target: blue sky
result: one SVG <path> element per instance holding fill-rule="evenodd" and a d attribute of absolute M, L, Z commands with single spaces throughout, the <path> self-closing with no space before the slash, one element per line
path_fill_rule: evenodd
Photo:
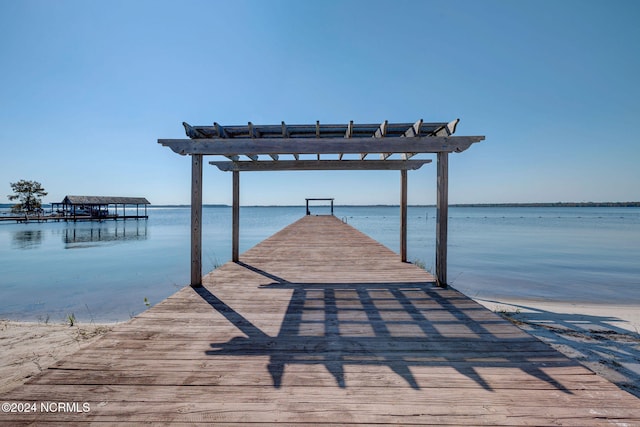
<path fill-rule="evenodd" d="M 486 135 L 486 140 L 450 157 L 450 203 L 590 201 L 640 201 L 640 143 L 636 129 L 640 116 L 640 1 L 329 1 L 66 1 L 0 0 L 0 185 L 2 198 L 11 193 L 9 183 L 22 179 L 39 180 L 50 193 L 44 201 L 60 201 L 66 194 L 87 195 L 146 196 L 153 204 L 190 203 L 190 159 L 157 144 L 157 138 L 184 138 L 182 120 L 197 126 L 217 122 L 223 125 L 295 123 L 400 122 L 461 120 L 456 135 Z M 304 204 L 304 197 L 335 197 L 338 204 L 397 204 L 399 200 L 399 172 L 287 172 L 241 174 L 241 204 Z M 409 204 L 435 204 L 435 162 L 409 174 Z M 231 203 L 231 176 L 206 165 L 204 180 L 204 203 Z"/>

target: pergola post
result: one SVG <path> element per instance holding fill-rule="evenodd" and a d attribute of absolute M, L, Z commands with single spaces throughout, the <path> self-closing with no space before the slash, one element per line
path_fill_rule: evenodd
<path fill-rule="evenodd" d="M 239 262 L 239 212 L 240 208 L 239 203 L 240 186 L 239 179 L 239 171 L 232 171 L 233 179 L 233 193 L 232 216 L 232 262 Z"/>
<path fill-rule="evenodd" d="M 202 285 L 202 200 L 203 154 L 192 154 L 192 181 L 191 185 L 192 189 L 191 200 L 191 286 L 196 287 Z"/>
<path fill-rule="evenodd" d="M 400 232 L 400 253 L 402 262 L 407 262 L 407 170 L 401 170 L 401 190 L 400 213 L 400 219 L 401 223 Z"/>
<path fill-rule="evenodd" d="M 447 287 L 447 241 L 448 219 L 448 153 L 440 151 L 437 155 L 437 196 L 436 219 L 436 277 L 438 285 L 442 287 Z"/>

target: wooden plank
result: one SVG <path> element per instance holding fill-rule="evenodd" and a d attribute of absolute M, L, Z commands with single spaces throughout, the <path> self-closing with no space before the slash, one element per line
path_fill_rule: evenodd
<path fill-rule="evenodd" d="M 437 153 L 437 195 L 436 218 L 436 273 L 439 286 L 447 286 L 447 248 L 448 226 L 448 153 Z"/>
<path fill-rule="evenodd" d="M 421 129 L 423 123 L 423 119 L 419 119 L 409 128 L 407 130 L 403 135 L 403 137 L 412 138 L 420 135 Z M 402 153 L 402 159 L 407 160 L 419 153 L 415 152 L 412 152 L 410 153 Z"/>
<path fill-rule="evenodd" d="M 387 130 L 388 122 L 386 119 L 378 128 L 374 133 L 371 138 L 382 138 L 386 136 Z M 368 152 L 363 152 L 361 153 L 360 154 L 360 159 L 364 161 L 365 157 L 370 153 Z M 382 155 L 381 153 L 381 160 L 384 160 L 392 154 L 388 152 L 385 156 L 384 152 Z"/>
<path fill-rule="evenodd" d="M 319 139 L 321 136 L 320 126 L 320 122 L 318 121 L 316 121 L 315 134 L 316 139 Z M 321 153 L 317 152 L 317 160 L 320 161 L 321 157 Z"/>
<path fill-rule="evenodd" d="M 436 129 L 430 132 L 430 135 L 438 137 L 446 137 L 451 135 L 454 133 L 458 123 L 459 123 L 459 119 L 455 119 L 455 120 L 448 123 L 442 125 Z M 423 124 L 421 120 L 419 123 L 414 124 L 413 128 L 410 128 L 405 134 L 405 136 L 410 137 L 414 136 L 420 133 L 420 130 Z M 401 156 L 404 160 L 408 160 L 417 153 L 405 153 Z"/>
<path fill-rule="evenodd" d="M 370 160 L 361 161 L 355 160 L 284 160 L 276 162 L 269 161 L 251 162 L 243 162 L 211 161 L 210 164 L 217 167 L 220 171 L 282 171 L 305 170 L 417 170 L 425 164 L 431 163 L 431 159 L 411 160 L 407 161 L 397 160 L 386 161 Z"/>
<path fill-rule="evenodd" d="M 229 137 L 226 132 L 223 126 L 220 125 L 216 122 L 214 122 L 214 127 L 219 138 L 227 138 Z"/>
<path fill-rule="evenodd" d="M 253 128 L 252 122 L 248 122 L 248 133 L 250 138 L 252 139 L 259 138 L 259 135 L 257 135 Z M 259 157 L 255 154 L 251 152 L 246 154 L 246 152 L 244 153 L 240 153 L 243 154 L 251 160 L 254 161 L 258 161 Z"/>
<path fill-rule="evenodd" d="M 288 132 L 290 137 L 315 138 L 317 133 L 317 123 L 315 124 L 301 124 L 287 125 Z M 347 123 L 342 124 L 323 124 L 319 129 L 320 138 L 333 137 L 343 137 L 348 127 Z M 371 124 L 359 123 L 353 125 L 353 136 L 370 138 L 379 127 L 379 123 Z M 276 137 L 281 135 L 281 125 L 254 125 L 254 127 L 261 137 L 268 138 Z M 248 125 L 228 125 L 224 127 L 227 134 L 226 138 L 235 138 L 248 135 Z M 403 123 L 389 123 L 387 129 L 388 136 L 401 136 L 413 123 L 401 122 Z M 422 126 L 420 130 L 422 135 L 432 134 L 436 131 L 448 125 L 448 122 L 423 122 Z M 207 137 L 220 138 L 215 126 L 192 126 Z"/>
<path fill-rule="evenodd" d="M 407 262 L 407 170 L 401 170 L 400 209 L 400 254 L 402 262 Z"/>
<path fill-rule="evenodd" d="M 232 261 L 235 262 L 239 260 L 239 244 L 240 204 L 239 200 L 240 196 L 240 182 L 239 171 L 233 171 L 232 186 L 232 191 L 233 195 L 232 200 Z"/>
<path fill-rule="evenodd" d="M 191 286 L 199 286 L 202 281 L 202 193 L 203 159 L 201 154 L 193 154 L 192 156 L 191 211 Z"/>
<path fill-rule="evenodd" d="M 485 136 L 418 136 L 411 138 L 388 136 L 372 144 L 370 138 L 352 138 L 347 142 L 343 137 L 314 139 L 297 137 L 285 138 L 264 138 L 258 139 L 244 138 L 222 139 L 201 139 L 194 141 L 187 139 L 158 139 L 159 144 L 171 148 L 174 152 L 184 155 L 194 154 L 230 156 L 247 153 L 266 154 L 286 154 L 290 153 L 309 154 L 349 154 L 379 152 L 390 153 L 418 153 L 463 152 L 473 144 L 484 140 Z M 374 146 L 376 151 L 371 151 Z"/>
<path fill-rule="evenodd" d="M 345 133 L 345 138 L 351 138 L 353 135 L 353 123 L 352 119 L 349 123 L 349 124 Z M 338 160 L 342 160 L 343 156 L 344 153 L 340 152 L 339 155 Z"/>
<path fill-rule="evenodd" d="M 223 127 L 216 122 L 214 122 L 214 126 L 213 129 L 219 138 L 227 138 L 228 136 L 226 132 Z M 226 156 L 232 161 L 236 161 L 240 160 L 238 155 L 233 155 L 231 156 Z"/>
<path fill-rule="evenodd" d="M 253 122 L 248 122 L 248 128 L 249 134 L 251 138 L 260 138 L 261 136 L 259 132 L 255 129 L 252 123 Z M 276 162 L 279 158 L 278 154 L 274 154 L 272 153 L 268 155 Z M 256 161 L 258 160 L 257 156 L 253 155 L 247 155 L 250 159 Z"/>
<path fill-rule="evenodd" d="M 290 136 L 287 126 L 284 121 L 281 122 L 282 134 L 282 138 L 289 138 Z M 299 160 L 299 154 L 294 152 L 292 154 L 295 159 L 295 160 Z"/>

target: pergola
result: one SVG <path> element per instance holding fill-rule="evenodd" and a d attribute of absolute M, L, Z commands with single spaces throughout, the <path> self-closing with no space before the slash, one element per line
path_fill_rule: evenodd
<path fill-rule="evenodd" d="M 407 205 L 407 171 L 419 169 L 431 159 L 411 159 L 417 154 L 434 152 L 437 156 L 436 256 L 436 277 L 439 285 L 446 286 L 447 280 L 448 176 L 448 153 L 465 151 L 474 143 L 484 140 L 484 136 L 452 136 L 460 119 L 449 122 L 426 123 L 421 119 L 414 123 L 354 124 L 352 120 L 347 124 L 319 124 L 289 125 L 282 121 L 280 125 L 259 125 L 223 126 L 214 122 L 213 126 L 192 126 L 183 122 L 188 139 L 158 139 L 158 143 L 169 147 L 178 154 L 191 156 L 192 162 L 191 219 L 191 286 L 200 286 L 202 279 L 202 220 L 202 183 L 203 155 L 225 156 L 227 160 L 209 162 L 223 171 L 229 171 L 233 173 L 232 242 L 232 261 L 237 262 L 239 258 L 239 172 L 260 171 L 342 170 L 399 170 L 401 174 L 401 213 L 400 242 L 401 260 L 406 263 Z M 312 159 L 300 158 L 311 155 Z M 379 154 L 375 159 L 371 154 Z"/>

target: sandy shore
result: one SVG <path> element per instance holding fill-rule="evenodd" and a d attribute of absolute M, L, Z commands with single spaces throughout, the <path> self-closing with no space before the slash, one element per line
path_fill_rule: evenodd
<path fill-rule="evenodd" d="M 114 324 L 86 324 L 76 325 L 29 322 L 16 322 L 0 320 L 0 395 L 25 382 L 31 377 L 46 369 L 57 361 L 64 358 L 96 340 L 111 329 Z"/>
<path fill-rule="evenodd" d="M 491 301 L 476 299 L 481 304 L 511 321 L 518 326 L 631 393 L 640 397 L 640 311 L 637 306 L 553 303 L 524 301 Z M 113 324 L 84 324 L 71 327 L 65 324 L 50 324 L 31 322 L 14 322 L 2 320 L 0 324 L 0 394 L 9 391 L 50 366 L 96 340 L 112 328 Z"/>
<path fill-rule="evenodd" d="M 476 299 L 479 303 L 501 315 L 532 335 L 549 344 L 556 349 L 629 392 L 640 397 L 640 308 L 636 305 L 617 305 L 570 303 L 560 303 L 537 301 L 509 300 L 493 301 Z"/>

